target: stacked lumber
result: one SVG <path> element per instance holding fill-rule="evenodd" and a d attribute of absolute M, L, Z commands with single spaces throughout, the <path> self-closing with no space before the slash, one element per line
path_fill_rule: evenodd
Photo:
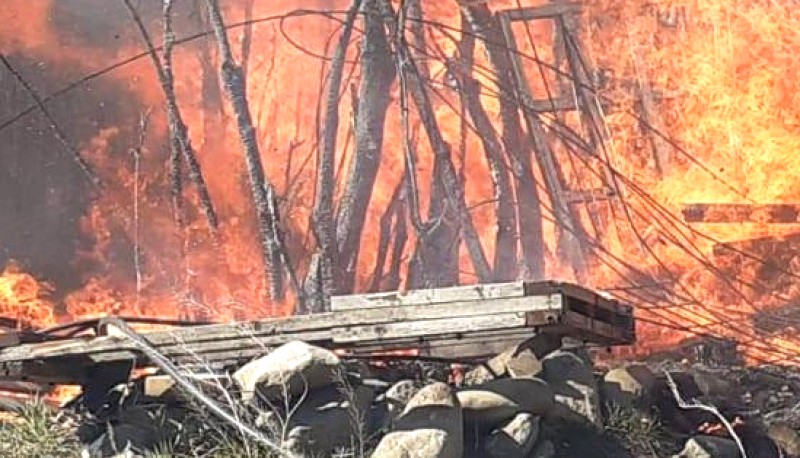
<path fill-rule="evenodd" d="M 395 292 L 337 297 L 332 300 L 332 311 L 320 314 L 225 324 L 202 325 L 142 334 L 143 338 L 159 353 L 176 363 L 226 366 L 251 359 L 262 354 L 264 350 L 297 340 L 354 354 L 413 348 L 423 355 L 438 357 L 482 358 L 496 353 L 498 349 L 541 332 L 555 333 L 588 343 L 605 346 L 632 344 L 635 338 L 632 308 L 575 285 L 552 282 L 515 282 L 511 283 L 412 291 L 404 295 Z M 82 383 L 94 365 L 135 362 L 146 366 L 147 359 L 127 337 L 107 335 L 23 344 L 0 349 L 0 379 L 31 380 L 53 383 Z"/>

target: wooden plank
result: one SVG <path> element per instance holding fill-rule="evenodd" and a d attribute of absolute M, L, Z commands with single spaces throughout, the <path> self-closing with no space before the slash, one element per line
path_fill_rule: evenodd
<path fill-rule="evenodd" d="M 574 99 L 569 97 L 557 97 L 550 100 L 544 99 L 528 100 L 524 101 L 524 105 L 529 109 L 537 113 L 547 113 L 567 111 L 574 111 L 578 109 L 578 107 Z"/>
<path fill-rule="evenodd" d="M 416 348 L 432 356 L 472 358 L 490 354 L 494 345 L 510 346 L 542 330 L 606 345 L 630 342 L 633 335 L 633 321 L 630 309 L 583 288 L 559 282 L 517 283 L 524 293 L 522 297 L 503 297 L 498 288 L 492 290 L 497 297 L 490 299 L 347 310 L 315 315 L 226 324 L 197 326 L 142 334 L 157 350 L 178 364 L 223 367 L 263 355 L 272 348 L 292 340 L 301 340 L 324 347 L 358 353 L 408 348 Z M 104 362 L 135 361 L 143 363 L 147 360 L 126 338 L 115 336 L 93 337 L 25 344 L 0 350 L 0 380 L 32 380 L 54 383 L 79 383 L 84 380 L 90 368 Z M 463 290 L 450 293 L 463 298 Z"/>
<path fill-rule="evenodd" d="M 747 204 L 725 203 L 696 203 L 685 205 L 682 211 L 685 221 L 693 223 L 735 223 L 790 224 L 800 224 L 800 204 Z"/>
<path fill-rule="evenodd" d="M 208 325 L 145 334 L 148 340 L 156 348 L 180 343 L 191 347 L 203 342 L 233 340 L 240 340 L 243 336 L 256 338 L 265 345 L 271 345 L 275 342 L 284 342 L 288 339 L 307 340 L 308 334 L 317 331 L 331 332 L 335 328 L 343 326 L 375 325 L 402 321 L 481 316 L 513 312 L 559 311 L 563 303 L 559 294 L 506 299 L 502 298 L 482 301 L 467 301 L 438 304 L 332 312 L 320 314 L 249 322 L 234 325 Z M 21 360 L 72 355 L 78 353 L 114 353 L 133 349 L 126 339 L 114 335 L 86 340 L 77 339 L 40 344 L 25 344 L 0 351 L 0 361 Z"/>
<path fill-rule="evenodd" d="M 0 325 L 0 348 L 8 347 L 20 344 L 20 338 L 19 333 L 14 329 L 8 328 Z"/>
<path fill-rule="evenodd" d="M 360 295 L 332 296 L 331 301 L 331 311 L 338 311 L 416 305 L 426 305 L 465 301 L 521 297 L 525 295 L 523 282 L 506 283 L 461 286 L 446 288 L 433 288 L 410 291 L 404 294 L 395 291 Z"/>
<path fill-rule="evenodd" d="M 333 334 L 334 344 L 364 341 L 379 341 L 401 338 L 407 339 L 416 337 L 446 335 L 455 335 L 470 332 L 475 333 L 499 329 L 522 328 L 526 326 L 526 319 L 523 313 L 506 313 L 479 317 L 464 317 L 414 321 L 375 325 L 346 327 L 334 329 Z"/>
<path fill-rule="evenodd" d="M 558 1 L 551 3 L 539 6 L 518 8 L 514 9 L 503 10 L 502 13 L 508 16 L 509 20 L 514 21 L 528 21 L 532 20 L 553 18 L 565 14 L 573 14 L 581 12 L 581 4 L 577 2 Z"/>

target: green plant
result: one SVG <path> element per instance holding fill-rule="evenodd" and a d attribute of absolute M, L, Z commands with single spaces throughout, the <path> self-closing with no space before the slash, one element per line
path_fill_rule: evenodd
<path fill-rule="evenodd" d="M 0 456 L 15 458 L 62 458 L 76 456 L 80 456 L 81 446 L 70 429 L 65 426 L 58 413 L 40 401 L 24 405 L 14 418 L 0 422 Z"/>
<path fill-rule="evenodd" d="M 606 407 L 606 415 L 605 428 L 607 433 L 613 436 L 637 456 L 652 456 L 656 457 L 668 455 L 674 451 L 674 441 L 671 441 L 657 416 L 652 414 L 646 413 L 638 409 L 609 403 Z"/>

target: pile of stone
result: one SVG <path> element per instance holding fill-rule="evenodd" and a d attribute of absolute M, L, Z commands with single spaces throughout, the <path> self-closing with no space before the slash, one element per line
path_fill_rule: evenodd
<path fill-rule="evenodd" d="M 749 457 L 800 456 L 800 438 L 792 410 L 800 401 L 800 382 L 783 375 L 762 375 L 759 384 L 742 385 L 742 377 L 752 377 L 753 370 L 713 370 L 677 364 L 657 367 L 639 363 L 620 364 L 600 370 L 585 349 L 563 349 L 559 338 L 541 334 L 507 350 L 481 365 L 437 370 L 399 370 L 383 364 L 341 359 L 336 353 L 300 342 L 290 342 L 214 381 L 242 408 L 242 416 L 297 456 L 371 456 L 377 458 L 427 458 L 506 457 L 532 458 L 598 456 L 673 456 L 689 458 L 742 456 L 736 443 L 709 412 L 679 408 L 663 374 L 667 370 L 684 398 L 715 406 L 733 423 Z M 113 434 L 99 430 L 87 435 L 86 457 L 114 456 L 122 449 L 143 451 L 169 440 L 177 431 L 190 401 L 166 376 L 151 376 L 143 381 L 142 393 L 163 409 L 144 413 L 136 405 L 121 410 L 111 422 Z M 625 437 L 645 432 L 659 438 Z M 666 447 L 656 450 L 651 444 L 659 442 Z M 772 404 L 772 417 L 764 412 Z M 349 449 L 349 455 L 335 455 Z"/>

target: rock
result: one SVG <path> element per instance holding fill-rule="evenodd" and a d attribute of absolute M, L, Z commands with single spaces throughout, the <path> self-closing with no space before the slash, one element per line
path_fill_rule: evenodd
<path fill-rule="evenodd" d="M 521 411 L 520 405 L 507 397 L 488 390 L 476 389 L 468 389 L 457 393 L 458 399 L 463 411 L 464 421 L 467 425 L 476 427 L 479 429 L 493 429 L 502 423 L 511 419 Z"/>
<path fill-rule="evenodd" d="M 403 411 L 410 400 L 419 390 L 419 388 L 413 380 L 400 380 L 389 388 L 384 395 L 389 412 L 394 415 L 398 415 Z"/>
<path fill-rule="evenodd" d="M 696 436 L 689 439 L 681 452 L 672 458 L 740 458 L 740 453 L 739 448 L 733 440 L 726 438 L 711 436 Z"/>
<path fill-rule="evenodd" d="M 169 409 L 164 406 L 148 407 L 141 406 L 124 411 L 119 418 L 113 420 L 108 426 L 107 431 L 83 449 L 82 456 L 89 458 L 94 458 L 118 456 L 122 453 L 146 454 L 153 451 L 159 446 L 169 442 L 178 431 L 183 417 L 183 411 L 175 409 Z"/>
<path fill-rule="evenodd" d="M 532 452 L 528 458 L 554 458 L 556 455 L 556 450 L 555 446 L 551 440 L 545 440 L 537 444 Z"/>
<path fill-rule="evenodd" d="M 535 377 L 542 371 L 541 359 L 551 352 L 559 348 L 561 344 L 561 338 L 552 334 L 538 334 L 532 338 L 511 347 L 492 358 L 485 363 L 467 372 L 464 377 L 464 384 L 468 386 L 478 385 L 500 377 Z"/>
<path fill-rule="evenodd" d="M 265 356 L 250 362 L 234 373 L 233 377 L 240 389 L 242 398 L 246 402 L 251 402 L 256 392 L 268 399 L 282 398 L 286 395 L 297 396 L 333 384 L 338 370 L 341 366 L 341 361 L 334 353 L 328 350 L 312 346 L 300 341 L 294 341 L 279 347 Z"/>
<path fill-rule="evenodd" d="M 790 458 L 795 458 L 800 457 L 800 435 L 797 431 L 782 423 L 776 423 L 769 426 L 767 430 L 768 435 L 786 454 Z"/>
<path fill-rule="evenodd" d="M 185 403 L 192 400 L 191 396 L 186 394 L 182 388 L 176 384 L 175 380 L 171 376 L 164 374 L 146 376 L 143 381 L 143 392 L 145 396 L 157 399 L 159 403 L 176 404 Z M 189 374 L 187 378 L 196 384 L 212 384 L 221 387 L 226 387 L 226 377 L 216 374 L 211 373 L 203 374 Z"/>
<path fill-rule="evenodd" d="M 605 402 L 625 407 L 647 405 L 651 396 L 652 389 L 655 384 L 656 379 L 655 375 L 647 366 L 638 364 L 611 369 L 604 377 L 603 384 L 603 395 Z"/>
<path fill-rule="evenodd" d="M 373 453 L 372 458 L 461 458 L 463 454 L 463 418 L 458 400 L 448 385 L 438 382 L 426 386 L 414 395 L 397 421 L 394 429 L 383 437 Z"/>
<path fill-rule="evenodd" d="M 554 395 L 553 391 L 550 387 L 544 380 L 536 378 L 520 378 L 518 379 L 501 379 L 495 380 L 485 383 L 478 388 L 505 396 L 516 403 L 520 406 L 520 410 L 526 412 L 541 416 L 546 415 L 550 412 L 555 404 Z"/>
<path fill-rule="evenodd" d="M 583 359 L 571 352 L 560 350 L 547 356 L 543 361 L 542 377 L 552 389 L 555 395 L 556 405 L 552 413 L 554 417 L 565 420 L 589 423 L 602 428 L 602 419 L 598 386 L 592 369 Z"/>
<path fill-rule="evenodd" d="M 372 402 L 374 394 L 372 388 L 361 385 L 345 392 L 338 386 L 330 386 L 312 393 L 299 405 L 289 418 L 288 425 L 290 432 L 286 446 L 293 451 L 303 451 L 303 456 L 329 456 L 336 447 L 344 447 L 351 444 L 351 439 L 360 435 L 365 436 L 368 426 L 367 412 Z"/>
<path fill-rule="evenodd" d="M 520 412 L 525 412 L 535 415 L 544 415 L 550 412 L 554 404 L 554 397 L 552 392 L 544 381 L 537 379 L 499 379 L 487 382 L 477 387 L 459 391 L 457 395 L 463 412 L 465 423 L 471 427 L 489 430 L 499 427 L 502 423 L 510 420 Z"/>
<path fill-rule="evenodd" d="M 522 412 L 518 414 L 501 428 L 497 430 L 491 435 L 486 444 L 486 449 L 488 456 L 500 458 L 507 457 L 513 458 L 515 457 L 524 458 L 528 457 L 534 448 L 538 439 L 540 431 L 540 418 L 529 413 Z"/>
<path fill-rule="evenodd" d="M 729 400 L 734 396 L 738 395 L 739 388 L 716 373 L 698 368 L 694 368 L 690 371 L 697 386 L 700 389 L 704 396 L 713 401 L 724 400 Z"/>

